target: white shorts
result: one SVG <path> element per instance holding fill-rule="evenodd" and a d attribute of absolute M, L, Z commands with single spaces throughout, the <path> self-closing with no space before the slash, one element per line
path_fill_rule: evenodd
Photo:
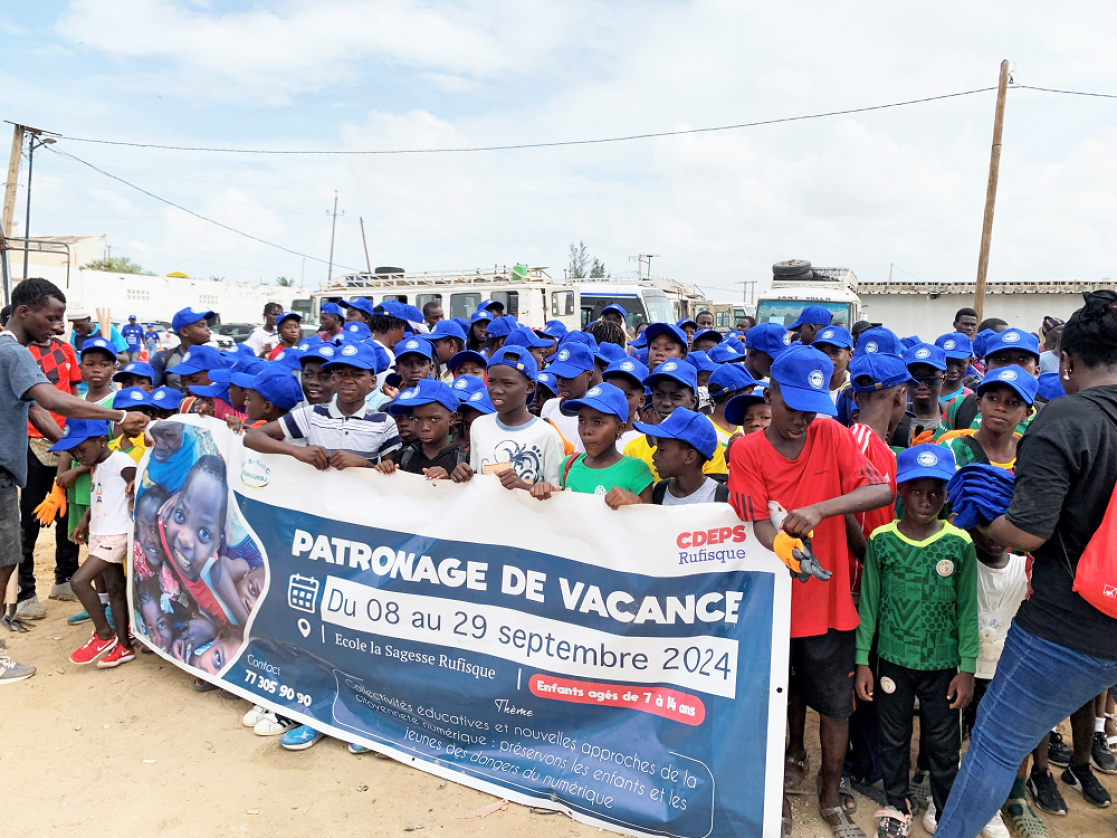
<path fill-rule="evenodd" d="M 128 538 L 127 534 L 99 535 L 90 534 L 88 540 L 88 552 L 90 556 L 109 563 L 123 564 L 127 556 Z"/>

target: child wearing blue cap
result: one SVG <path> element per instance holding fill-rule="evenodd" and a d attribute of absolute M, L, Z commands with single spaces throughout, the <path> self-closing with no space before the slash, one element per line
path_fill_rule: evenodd
<path fill-rule="evenodd" d="M 575 492 L 602 496 L 609 507 L 615 509 L 625 505 L 651 502 L 653 478 L 645 462 L 620 454 L 616 445 L 628 424 L 628 403 L 625 394 L 613 385 L 602 383 L 589 389 L 582 398 L 567 402 L 568 409 L 577 410 L 579 435 L 585 452 L 572 454 L 564 460 L 560 488 Z M 550 498 L 555 486 L 542 481 L 531 488 L 532 496 L 541 500 Z"/>
<path fill-rule="evenodd" d="M 428 480 L 447 479 L 457 466 L 468 462 L 470 452 L 451 442 L 452 431 L 459 421 L 460 398 L 452 387 L 438 380 L 425 379 L 410 388 L 404 389 L 387 410 L 395 417 L 409 416 L 415 439 L 384 460 L 375 468 L 383 474 L 392 474 L 397 469 L 411 474 L 424 475 Z"/>
<path fill-rule="evenodd" d="M 827 355 L 833 364 L 834 370 L 829 383 L 830 394 L 836 405 L 839 394 L 849 386 L 849 369 L 852 357 L 853 341 L 849 332 L 844 327 L 827 325 L 818 332 L 810 345 Z"/>
<path fill-rule="evenodd" d="M 771 425 L 762 432 L 742 437 L 731 447 L 729 477 L 730 500 L 741 519 L 752 523 L 758 540 L 791 567 L 797 567 L 793 551 L 810 538 L 812 552 L 822 568 L 832 574 L 826 583 L 815 577 L 792 585 L 790 658 L 793 669 L 789 692 L 789 717 L 801 717 L 809 706 L 820 714 L 822 757 L 820 814 L 835 834 L 856 828 L 840 796 L 840 783 L 848 740 L 848 720 L 853 711 L 854 631 L 859 623 L 849 578 L 851 557 L 847 542 L 845 516 L 891 504 L 892 494 L 885 477 L 861 454 L 846 428 L 829 418 L 836 412 L 827 387 L 834 368 L 826 355 L 808 346 L 792 346 L 781 352 L 771 368 L 771 382 L 764 395 L 772 411 Z M 793 785 L 802 784 L 807 758 L 802 730 L 793 723 L 784 768 Z M 790 819 L 790 809 L 785 800 L 784 816 Z"/>
<path fill-rule="evenodd" d="M 690 335 L 694 332 L 686 332 L 677 325 L 662 323 L 653 323 L 644 330 L 642 337 L 647 341 L 648 355 L 646 364 L 650 369 L 654 369 L 668 360 L 685 358 L 688 352 Z M 694 321 L 685 321 L 692 324 Z"/>
<path fill-rule="evenodd" d="M 717 368 L 709 377 L 707 389 L 712 408 L 709 419 L 715 431 L 719 447 L 723 453 L 732 437 L 741 433 L 741 427 L 727 419 L 726 410 L 729 403 L 734 397 L 752 393 L 757 384 L 742 364 L 725 364 Z"/>
<path fill-rule="evenodd" d="M 334 394 L 333 375 L 324 368 L 324 364 L 333 359 L 338 349 L 330 344 L 323 344 L 308 351 L 299 358 L 301 371 L 299 378 L 304 400 L 309 405 L 325 404 L 332 401 Z"/>
<path fill-rule="evenodd" d="M 703 468 L 718 450 L 718 437 L 708 419 L 704 414 L 680 407 L 675 410 L 665 422 L 655 425 L 636 424 L 637 429 L 655 439 L 653 459 L 656 470 L 662 479 L 653 486 L 651 503 L 670 506 L 714 502 L 728 502 L 728 489 L 724 484 L 704 474 Z"/>
<path fill-rule="evenodd" d="M 50 450 L 68 453 L 91 473 L 91 503 L 74 533 L 75 543 L 88 542 L 88 556 L 71 580 L 72 589 L 95 625 L 90 639 L 70 656 L 70 662 L 80 665 L 96 663 L 99 668 L 111 668 L 135 659 L 129 635 L 129 614 L 126 601 L 124 563 L 127 557 L 128 537 L 132 523 L 129 507 L 129 487 L 136 475 L 136 462 L 126 454 L 110 450 L 108 443 L 109 426 L 105 421 L 69 420 L 63 436 Z M 103 577 L 113 620 L 111 626 L 93 582 L 98 577 Z"/>
<path fill-rule="evenodd" d="M 324 341 L 331 341 L 342 331 L 345 321 L 345 313 L 339 304 L 335 302 L 324 302 L 321 306 L 319 317 L 320 330 L 317 335 Z"/>
<path fill-rule="evenodd" d="M 285 350 L 295 348 L 300 342 L 302 338 L 301 330 L 302 318 L 297 312 L 281 312 L 275 319 L 277 341 L 275 345 L 268 353 L 266 359 L 270 361 Z"/>
<path fill-rule="evenodd" d="M 466 339 L 466 350 L 480 353 L 484 349 L 487 338 L 487 328 L 494 316 L 487 310 L 478 310 L 470 317 L 470 325 Z"/>
<path fill-rule="evenodd" d="M 210 311 L 198 310 L 188 307 L 179 311 L 173 316 L 171 330 L 179 337 L 179 344 L 175 347 L 164 350 L 149 359 L 153 372 L 155 386 L 166 385 L 182 389 L 179 376 L 171 371 L 180 364 L 191 348 L 209 343 L 212 334 L 207 320 L 215 314 Z"/>
<path fill-rule="evenodd" d="M 241 374 L 236 375 L 245 391 L 245 416 L 244 427 L 249 428 L 261 427 L 270 422 L 276 421 L 291 411 L 303 399 L 303 392 L 296 377 L 285 369 L 270 366 L 253 375 L 240 378 Z"/>
<path fill-rule="evenodd" d="M 487 359 L 477 351 L 471 350 L 466 350 L 457 353 L 449 359 L 448 366 L 454 379 L 464 376 L 469 376 L 484 379 L 487 367 Z"/>
<path fill-rule="evenodd" d="M 772 322 L 755 325 L 747 331 L 745 337 L 746 354 L 745 365 L 749 373 L 758 381 L 766 382 L 769 376 L 771 367 L 777 357 L 791 345 L 791 335 L 782 325 Z"/>
<path fill-rule="evenodd" d="M 908 391 L 910 416 L 905 424 L 909 427 L 907 438 L 903 441 L 909 446 L 933 441 L 934 434 L 938 432 L 943 413 L 939 400 L 946 369 L 946 356 L 941 347 L 925 343 L 917 343 L 907 348 L 902 356 L 909 373 Z"/>
<path fill-rule="evenodd" d="M 402 445 L 394 420 L 385 413 L 371 410 L 365 402 L 372 390 L 378 359 L 372 345 L 361 343 L 346 343 L 323 369 L 331 373 L 335 384 L 335 400 L 327 404 L 309 405 L 297 408 L 278 420 L 249 431 L 245 438 L 245 446 L 255 451 L 287 455 L 320 469 L 360 467 L 371 468 Z"/>
<path fill-rule="evenodd" d="M 880 834 L 907 835 L 911 828 L 910 756 L 915 699 L 921 707 L 921 738 L 930 763 L 932 800 L 922 821 L 929 832 L 935 832 L 937 813 L 943 810 L 959 768 L 961 739 L 960 712 L 972 699 L 978 650 L 977 559 L 971 536 L 938 517 L 947 499 L 946 485 L 956 469 L 952 454 L 940 446 L 925 444 L 900 452 L 897 464 L 897 482 L 904 507 L 904 518 L 874 530 L 866 553 L 856 637 L 858 699 L 876 704 L 880 729 L 880 757 L 888 806 L 880 814 Z M 875 636 L 878 660 L 875 673 L 869 664 Z"/>
<path fill-rule="evenodd" d="M 434 358 L 442 380 L 448 384 L 452 383 L 454 378 L 453 371 L 448 368 L 449 362 L 456 354 L 465 350 L 465 333 L 457 323 L 451 320 L 440 320 L 425 337 L 432 345 Z"/>
<path fill-rule="evenodd" d="M 550 400 L 543 405 L 539 415 L 554 427 L 560 436 L 567 454 L 582 452 L 576 412 L 562 410 L 564 401 L 580 399 L 593 384 L 596 373 L 594 353 L 590 346 L 567 339 L 558 350 L 548 371 L 555 376 L 559 398 Z"/>
<path fill-rule="evenodd" d="M 800 343 L 805 346 L 813 344 L 819 332 L 832 325 L 833 316 L 832 312 L 824 306 L 818 305 L 809 305 L 804 307 L 797 319 L 787 328 L 791 332 L 798 331 Z"/>
<path fill-rule="evenodd" d="M 941 405 L 945 410 L 953 403 L 966 397 L 973 391 L 964 386 L 964 380 L 973 361 L 973 346 L 969 337 L 961 333 L 950 333 L 939 336 L 934 344 L 943 349 L 946 355 L 947 368 L 945 374 L 945 379 L 939 399 Z"/>
<path fill-rule="evenodd" d="M 460 401 L 459 412 L 460 419 L 453 431 L 454 443 L 465 452 L 470 452 L 470 434 L 473 421 L 483 415 L 490 415 L 496 412 L 489 398 L 487 389 L 484 379 L 463 374 L 454 380 L 452 388 Z"/>
<path fill-rule="evenodd" d="M 154 417 L 154 409 L 150 394 L 138 387 L 131 387 L 115 392 L 112 408 L 141 414 L 149 421 Z M 145 424 L 144 429 L 131 437 L 122 430 L 111 438 L 108 446 L 111 451 L 119 451 L 127 454 L 138 464 L 146 450 Z"/>
<path fill-rule="evenodd" d="M 531 414 L 526 405 L 534 393 L 537 367 L 534 359 L 525 347 L 506 347 L 498 350 L 489 360 L 487 386 L 488 396 L 496 412 L 475 418 L 470 429 L 470 462 L 457 466 L 450 475 L 455 482 L 468 482 L 475 473 L 496 474 L 506 489 L 527 488 L 537 482 L 544 481 L 556 486 L 559 482 L 564 451 L 558 432 L 547 422 Z"/>
<path fill-rule="evenodd" d="M 433 348 L 430 342 L 420 337 L 413 337 L 403 341 L 396 346 L 395 370 L 400 375 L 401 381 L 399 391 L 417 386 L 419 382 L 432 376 L 434 371 Z"/>
<path fill-rule="evenodd" d="M 177 414 L 183 397 L 182 392 L 174 388 L 163 386 L 154 389 L 151 394 L 154 419 L 165 419 Z"/>
<path fill-rule="evenodd" d="M 1016 429 L 1029 418 L 1038 388 L 1037 379 L 1032 373 L 1019 366 L 1006 366 L 988 373 L 976 390 L 978 411 L 981 420 L 976 431 L 970 428 L 946 432 L 939 437 L 939 444 L 947 447 L 953 452 L 959 467 L 975 462 L 999 467 L 1010 471 L 1014 470 L 1019 433 Z"/>
<path fill-rule="evenodd" d="M 138 387 L 148 392 L 152 392 L 154 375 L 150 364 L 138 361 L 129 363 L 118 373 L 113 376 L 112 380 L 120 384 L 121 388 Z"/>
<path fill-rule="evenodd" d="M 626 358 L 610 364 L 602 374 L 603 383 L 608 383 L 616 387 L 625 395 L 628 405 L 629 424 L 617 443 L 618 450 L 622 453 L 627 444 L 642 435 L 633 425 L 645 403 L 646 396 L 643 384 L 649 373 L 646 367 L 634 358 Z"/>

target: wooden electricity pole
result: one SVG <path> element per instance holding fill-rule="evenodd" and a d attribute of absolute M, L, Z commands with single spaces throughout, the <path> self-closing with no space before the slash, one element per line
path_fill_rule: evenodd
<path fill-rule="evenodd" d="M 0 220 L 0 276 L 3 286 L 3 300 L 5 304 L 10 303 L 11 287 L 10 262 L 8 256 L 8 240 L 11 236 L 24 135 L 24 126 L 13 123 L 13 138 Z"/>
<path fill-rule="evenodd" d="M 1002 60 L 1000 67 L 990 164 L 976 283 L 974 306 L 979 324 L 983 319 L 983 309 L 990 248 L 1002 145 L 1002 134 L 1004 113 L 1009 75 L 1009 60 Z"/>

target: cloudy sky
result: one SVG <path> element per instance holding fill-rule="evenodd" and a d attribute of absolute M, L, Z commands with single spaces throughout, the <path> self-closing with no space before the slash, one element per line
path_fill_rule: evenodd
<path fill-rule="evenodd" d="M 1117 94 L 1112 32 L 1117 31 L 1117 5 L 1098 2 L 1072 4 L 940 2 L 919 7 L 891 2 L 762 4 L 745 0 L 517 2 L 513 0 L 272 0 L 40 0 L 7 5 L 1 26 L 0 117 L 80 138 L 248 149 L 357 150 L 447 148 L 572 140 L 738 123 L 861 107 L 994 86 L 1001 58 L 1009 58 L 1018 84 Z M 636 253 L 655 253 L 654 273 L 700 284 L 716 300 L 739 299 L 742 280 L 768 281 L 772 261 L 804 257 L 819 265 L 852 267 L 863 280 L 886 280 L 890 265 L 922 279 L 972 281 L 976 269 L 994 105 L 990 92 L 926 104 L 790 124 L 612 144 L 463 154 L 288 156 L 157 151 L 60 140 L 61 149 L 195 212 L 308 256 L 328 258 L 333 191 L 340 193 L 335 262 L 353 269 L 365 265 L 358 219 L 364 217 L 372 263 L 422 271 L 528 263 L 562 277 L 570 241 L 583 240 L 614 274 L 632 270 Z M 1117 101 L 1013 89 L 1009 94 L 990 278 L 1029 281 L 1113 276 L 1117 206 Z M 327 267 L 230 233 L 159 203 L 63 157 L 36 153 L 31 235 L 107 234 L 114 251 L 153 269 L 255 282 L 285 275 L 317 284 Z"/>

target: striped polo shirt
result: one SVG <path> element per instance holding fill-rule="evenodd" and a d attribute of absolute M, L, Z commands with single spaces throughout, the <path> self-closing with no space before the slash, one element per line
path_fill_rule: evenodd
<path fill-rule="evenodd" d="M 379 463 L 383 457 L 400 448 L 401 442 L 394 420 L 386 413 L 366 409 L 349 416 L 343 415 L 332 402 L 328 404 L 298 407 L 279 419 L 287 440 L 301 444 L 322 446 L 330 453 L 341 450 L 357 454 L 374 464 Z"/>

